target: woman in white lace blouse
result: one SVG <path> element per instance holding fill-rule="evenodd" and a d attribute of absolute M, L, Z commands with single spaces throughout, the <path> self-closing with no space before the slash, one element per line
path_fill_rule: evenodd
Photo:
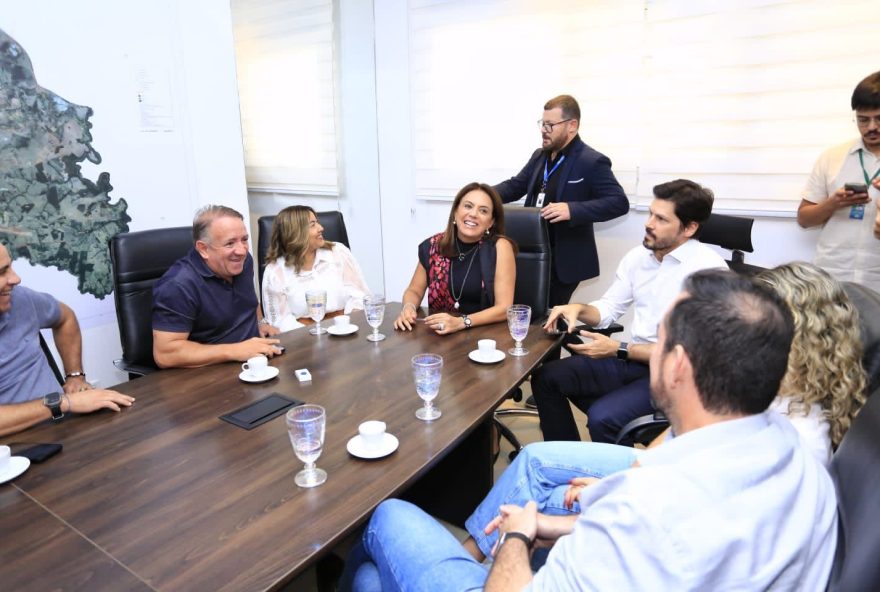
<path fill-rule="evenodd" d="M 351 252 L 342 244 L 326 241 L 323 236 L 323 228 L 318 221 L 315 211 L 307 206 L 290 206 L 279 212 L 274 221 L 263 279 L 262 291 L 264 315 L 272 325 L 285 332 L 302 325 L 296 319 L 308 317 L 308 309 L 305 297 L 306 290 L 322 289 L 327 291 L 326 312 L 343 311 L 347 315 L 352 309 L 362 309 L 362 300 L 369 292 L 361 271 Z"/>

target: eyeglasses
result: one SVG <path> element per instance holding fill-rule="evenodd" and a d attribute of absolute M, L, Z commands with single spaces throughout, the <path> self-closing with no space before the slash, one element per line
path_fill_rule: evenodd
<path fill-rule="evenodd" d="M 567 122 L 572 120 L 572 118 L 568 118 L 557 122 L 551 123 L 538 119 L 537 124 L 542 131 L 547 132 L 552 132 L 554 126 Z"/>
<path fill-rule="evenodd" d="M 855 121 L 859 127 L 868 127 L 872 121 L 880 128 L 880 115 L 870 116 L 855 115 Z"/>

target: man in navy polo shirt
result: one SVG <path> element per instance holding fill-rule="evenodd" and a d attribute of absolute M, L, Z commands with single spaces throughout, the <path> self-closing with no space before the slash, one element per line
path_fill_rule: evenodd
<path fill-rule="evenodd" d="M 153 291 L 153 356 L 159 367 L 196 367 L 229 361 L 243 361 L 261 354 L 271 357 L 280 353 L 277 339 L 269 339 L 279 331 L 263 321 L 253 283 L 254 266 L 248 245 L 249 237 L 241 213 L 225 206 L 209 205 L 197 211 L 193 224 L 194 248 L 171 267 L 155 285 Z"/>

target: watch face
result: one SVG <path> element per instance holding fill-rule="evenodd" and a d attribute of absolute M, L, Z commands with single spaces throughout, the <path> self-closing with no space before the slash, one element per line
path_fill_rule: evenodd
<path fill-rule="evenodd" d="M 44 398 L 44 405 L 51 406 L 60 405 L 61 399 L 61 393 L 49 393 Z"/>

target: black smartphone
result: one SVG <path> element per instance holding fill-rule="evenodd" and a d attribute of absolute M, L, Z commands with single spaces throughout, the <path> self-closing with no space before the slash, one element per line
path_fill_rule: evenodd
<path fill-rule="evenodd" d="M 43 443 L 30 446 L 15 453 L 16 456 L 21 456 L 27 458 L 34 463 L 41 463 L 61 451 L 63 447 L 61 443 Z"/>
<path fill-rule="evenodd" d="M 867 193 L 868 189 L 866 184 L 862 183 L 845 183 L 844 187 L 846 191 L 851 191 L 857 194 L 862 193 Z"/>
<path fill-rule="evenodd" d="M 568 324 L 566 320 L 563 316 L 557 317 L 554 330 L 548 331 L 549 334 L 555 335 L 559 335 L 564 334 L 568 332 Z"/>

